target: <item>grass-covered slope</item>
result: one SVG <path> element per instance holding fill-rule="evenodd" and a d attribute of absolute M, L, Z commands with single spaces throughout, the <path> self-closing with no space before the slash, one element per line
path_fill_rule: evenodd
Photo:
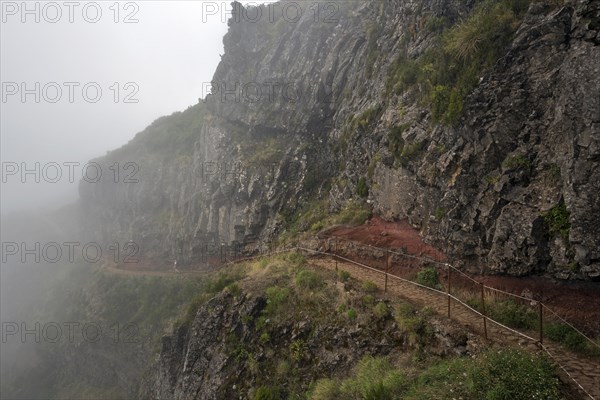
<path fill-rule="evenodd" d="M 549 361 L 542 356 L 524 351 L 489 347 L 474 335 L 426 309 L 420 309 L 380 291 L 374 283 L 357 281 L 347 273 L 316 268 L 303 255 L 292 253 L 239 265 L 214 277 L 209 287 L 215 295 L 200 293 L 175 325 L 173 334 L 164 339 L 160 355 L 141 387 L 145 397 L 193 398 L 200 393 L 203 398 L 296 399 L 506 399 L 516 400 L 573 398 L 565 390 Z"/>

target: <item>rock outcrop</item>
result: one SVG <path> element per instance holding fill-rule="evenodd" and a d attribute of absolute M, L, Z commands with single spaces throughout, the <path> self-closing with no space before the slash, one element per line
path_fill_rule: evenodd
<path fill-rule="evenodd" d="M 177 259 L 184 263 L 197 262 L 210 247 L 221 243 L 266 241 L 283 232 L 287 219 L 316 197 L 327 197 L 333 212 L 355 197 L 360 179 L 368 185 L 368 199 L 374 213 L 390 219 L 408 219 L 428 241 L 446 252 L 455 263 L 476 272 L 518 275 L 543 274 L 566 279 L 600 279 L 600 95 L 600 3 L 596 0 L 565 2 L 520 2 L 529 5 L 509 41 L 464 101 L 460 118 L 451 123 L 442 123 L 433 115 L 431 102 L 423 100 L 421 85 L 390 91 L 390 77 L 401 56 L 414 61 L 439 43 L 440 32 L 461 22 L 473 11 L 473 2 L 427 0 L 394 2 L 342 2 L 329 9 L 306 9 L 297 22 L 263 6 L 263 19 L 234 18 L 224 39 L 225 53 L 213 79 L 213 93 L 188 110 L 157 120 L 125 146 L 96 161 L 107 165 L 118 164 L 134 174 L 139 183 L 109 180 L 80 184 L 81 204 L 88 235 L 102 242 L 138 242 L 145 257 L 161 261 Z M 251 14 L 236 2 L 237 15 Z M 394 139 L 404 145 L 400 160 Z"/>

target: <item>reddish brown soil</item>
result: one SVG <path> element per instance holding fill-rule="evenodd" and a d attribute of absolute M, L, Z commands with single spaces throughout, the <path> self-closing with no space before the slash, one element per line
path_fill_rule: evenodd
<path fill-rule="evenodd" d="M 587 332 L 596 335 L 600 334 L 600 283 L 588 282 L 565 282 L 537 276 L 521 278 L 506 276 L 472 276 L 472 278 L 489 286 L 519 295 L 530 292 L 534 298 L 542 301 L 550 308 L 558 314 Z M 337 227 L 327 232 L 326 236 L 336 236 L 382 248 L 398 249 L 403 248 L 407 253 L 417 256 L 425 256 L 441 261 L 446 259 L 443 253 L 437 249 L 423 242 L 418 231 L 411 226 L 406 220 L 389 222 L 376 217 L 361 226 L 353 227 Z M 401 263 L 393 265 L 391 272 L 397 275 L 405 277 L 415 273 L 413 264 L 404 269 Z M 468 286 L 467 279 L 461 279 L 455 276 L 455 282 L 460 286 Z M 368 264 L 381 268 L 382 260 L 380 259 Z M 446 279 L 445 272 L 440 278 Z"/>
<path fill-rule="evenodd" d="M 439 261 L 445 261 L 445 255 L 437 249 L 423 241 L 420 236 L 418 231 L 411 226 L 407 220 L 392 222 L 386 221 L 378 217 L 374 217 L 363 225 L 355 227 L 337 227 L 327 232 L 328 236 L 337 236 L 383 248 L 395 249 L 402 248 L 410 254 L 417 255 L 423 255 Z"/>

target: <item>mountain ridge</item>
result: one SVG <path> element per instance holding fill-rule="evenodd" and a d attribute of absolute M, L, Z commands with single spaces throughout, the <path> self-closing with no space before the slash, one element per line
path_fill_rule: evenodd
<path fill-rule="evenodd" d="M 106 182 L 80 185 L 80 204 L 88 235 L 98 241 L 132 240 L 140 244 L 146 257 L 164 263 L 177 258 L 183 265 L 197 260 L 205 244 L 268 242 L 290 231 L 291 224 L 326 200 L 329 212 L 337 212 L 351 201 L 387 219 L 407 219 L 427 241 L 446 253 L 454 263 L 472 272 L 521 276 L 536 273 L 563 279 L 600 279 L 600 231 L 598 202 L 600 101 L 594 89 L 600 87 L 599 2 L 591 0 L 560 3 L 510 0 L 463 3 L 451 0 L 392 3 L 342 3 L 336 22 L 315 21 L 308 12 L 295 24 L 283 19 L 254 23 L 232 20 L 224 40 L 225 52 L 213 78 L 213 94 L 181 113 L 159 119 L 126 146 L 97 161 L 104 163 L 135 161 L 140 167 L 139 184 Z M 274 88 L 273 83 L 298 89 L 302 96 L 271 96 L 255 102 L 251 91 L 232 95 L 232 88 Z M 467 46 L 473 39 L 479 46 Z"/>

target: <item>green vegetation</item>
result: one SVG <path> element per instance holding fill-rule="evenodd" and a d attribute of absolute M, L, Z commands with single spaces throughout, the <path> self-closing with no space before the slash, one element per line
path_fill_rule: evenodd
<path fill-rule="evenodd" d="M 512 169 L 517 169 L 530 170 L 532 166 L 531 161 L 522 155 L 513 155 L 506 158 L 503 163 L 502 166 L 507 169 L 514 170 Z"/>
<path fill-rule="evenodd" d="M 147 276 L 139 276 L 124 277 L 119 275 L 99 273 L 94 284 L 102 295 L 103 301 L 103 308 L 100 316 L 107 321 L 120 321 L 133 323 L 150 331 L 165 327 L 165 321 L 169 321 L 178 314 L 177 309 L 194 299 L 192 303 L 194 307 L 203 302 L 204 298 L 198 295 L 207 284 L 199 279 L 184 279 L 177 277 L 171 278 Z"/>
<path fill-rule="evenodd" d="M 391 128 L 388 133 L 388 147 L 394 156 L 396 163 L 405 167 L 412 161 L 421 156 L 426 147 L 427 143 L 426 141 L 417 141 L 410 143 L 406 143 L 402 136 L 405 131 L 410 128 L 410 124 L 402 124 Z"/>
<path fill-rule="evenodd" d="M 493 174 L 495 175 L 487 175 L 484 179 L 487 183 L 491 185 L 495 185 L 500 181 L 501 175 L 497 174 Z"/>
<path fill-rule="evenodd" d="M 390 129 L 388 133 L 388 147 L 394 156 L 396 163 L 405 167 L 407 166 L 409 162 L 413 161 L 422 155 L 427 146 L 427 141 L 423 140 L 407 143 L 402 136 L 405 131 L 410 128 L 410 124 L 405 124 L 397 126 Z"/>
<path fill-rule="evenodd" d="M 179 302 L 184 303 L 186 298 L 192 299 L 187 305 L 184 312 L 180 316 L 174 323 L 174 326 L 186 329 L 189 328 L 199 308 L 214 295 L 224 290 L 228 290 L 232 295 L 237 296 L 241 293 L 241 288 L 235 283 L 245 277 L 244 271 L 239 268 L 233 268 L 228 271 L 211 275 L 202 280 L 191 280 L 197 282 L 191 289 L 194 292 L 187 291 L 180 292 L 173 297 L 179 298 Z M 165 280 L 165 278 L 156 277 L 155 279 Z M 166 315 L 162 317 L 167 320 L 169 319 Z M 185 297 L 179 297 L 181 294 Z M 191 294 L 195 292 L 195 295 Z"/>
<path fill-rule="evenodd" d="M 375 304 L 375 299 L 373 295 L 368 294 L 362 297 L 362 304 L 366 307 L 370 308 L 374 306 Z"/>
<path fill-rule="evenodd" d="M 333 224 L 360 225 L 364 223 L 371 216 L 371 212 L 369 208 L 365 204 L 353 201 L 350 201 L 343 206 L 339 213 L 332 218 Z"/>
<path fill-rule="evenodd" d="M 356 319 L 358 315 L 356 311 L 357 310 L 352 309 L 348 309 L 347 311 L 347 315 L 348 319 L 352 320 L 356 320 Z"/>
<path fill-rule="evenodd" d="M 518 303 L 512 299 L 500 300 L 486 298 L 485 309 L 486 307 L 486 315 L 499 322 L 510 327 L 518 329 L 538 329 L 538 315 L 536 311 L 524 305 Z M 481 299 L 471 299 L 466 301 L 470 306 L 479 311 L 482 311 Z"/>
<path fill-rule="evenodd" d="M 561 322 L 548 324 L 544 328 L 544 334 L 552 340 L 562 344 L 567 348 L 573 351 L 584 354 L 596 357 L 600 357 L 600 348 L 592 344 L 574 329 L 570 326 Z"/>
<path fill-rule="evenodd" d="M 165 157 L 170 157 L 174 155 L 191 155 L 194 148 L 194 142 L 198 140 L 203 126 L 208 121 L 212 118 L 203 103 L 199 103 L 181 112 L 176 112 L 169 116 L 165 116 L 156 120 L 142 132 L 137 135 L 130 143 L 121 148 L 108 153 L 107 157 L 110 159 L 121 159 L 119 158 L 131 159 L 131 155 L 128 154 L 129 151 L 139 151 L 146 155 L 152 154 L 156 156 Z"/>
<path fill-rule="evenodd" d="M 197 295 L 196 295 L 188 305 L 183 315 L 175 322 L 174 326 L 181 327 L 185 329 L 189 328 L 199 309 L 209 298 L 208 294 L 202 293 Z"/>
<path fill-rule="evenodd" d="M 399 305 L 395 308 L 395 319 L 400 329 L 408 335 L 410 343 L 412 343 L 419 351 L 428 344 L 429 344 L 434 335 L 431 325 L 428 322 L 428 318 L 431 314 L 427 309 L 419 310 L 408 304 L 404 303 Z"/>
<path fill-rule="evenodd" d="M 431 399 L 449 400 L 455 398 L 497 400 L 527 400 L 537 398 L 547 400 L 558 400 L 563 398 L 560 391 L 560 382 L 553 372 L 552 366 L 546 358 L 535 357 L 524 351 L 516 350 L 490 350 L 474 359 L 464 358 L 457 358 L 434 364 L 421 374 L 410 389 L 402 399 L 412 400 Z"/>
<path fill-rule="evenodd" d="M 455 124 L 461 118 L 465 99 L 477 85 L 481 77 L 501 56 L 509 44 L 531 0 L 485 0 L 476 4 L 470 15 L 463 21 L 451 27 L 445 21 L 432 18 L 426 28 L 431 31 L 440 31 L 437 44 L 416 59 L 408 59 L 405 54 L 401 54 L 391 67 L 387 84 L 388 93 L 400 93 L 415 86 L 419 86 L 418 94 L 422 102 L 429 105 L 435 120 L 445 124 Z"/>
<path fill-rule="evenodd" d="M 378 287 L 377 284 L 372 281 L 368 280 L 366 281 L 364 281 L 362 287 L 365 292 L 370 293 L 375 293 L 378 291 Z"/>
<path fill-rule="evenodd" d="M 338 276 L 341 281 L 344 282 L 349 281 L 347 280 L 351 277 L 350 273 L 344 270 L 340 270 L 338 273 Z"/>
<path fill-rule="evenodd" d="M 398 370 L 393 368 L 388 359 L 384 358 L 376 358 L 367 356 L 360 360 L 356 368 L 354 377 L 346 379 L 340 382 L 325 379 L 317 382 L 309 399 L 316 400 L 358 399 L 373 400 L 384 400 L 398 398 L 404 389 L 406 384 L 406 380 L 402 373 Z"/>
<path fill-rule="evenodd" d="M 351 119 L 351 124 L 353 131 L 361 130 L 364 131 L 373 123 L 374 123 L 381 113 L 382 109 L 380 106 L 373 106 L 366 109 L 360 114 Z"/>
<path fill-rule="evenodd" d="M 441 289 L 441 285 L 440 285 L 438 272 L 437 268 L 433 267 L 428 267 L 420 270 L 417 274 L 416 282 L 422 285 L 433 288 L 439 290 Z"/>
<path fill-rule="evenodd" d="M 403 134 L 410 126 L 409 124 L 402 124 L 404 125 L 395 126 L 390 129 L 388 133 L 388 148 L 394 155 L 396 159 L 399 159 L 403 151 L 405 143 L 402 136 Z"/>
<path fill-rule="evenodd" d="M 271 286 L 266 291 L 267 301 L 266 314 L 271 315 L 275 313 L 280 309 L 282 305 L 289 295 L 290 291 L 288 287 L 281 287 Z"/>
<path fill-rule="evenodd" d="M 307 260 L 306 256 L 301 253 L 296 252 L 292 252 L 283 255 L 283 258 L 294 265 L 299 266 L 303 266 L 307 264 Z"/>
<path fill-rule="evenodd" d="M 570 230 L 570 214 L 563 199 L 558 204 L 548 211 L 541 214 L 544 220 L 548 227 L 548 230 L 551 235 L 559 235 L 566 240 L 568 238 Z"/>
<path fill-rule="evenodd" d="M 253 399 L 256 400 L 277 400 L 281 399 L 280 389 L 278 387 L 266 386 L 261 386 L 255 391 Z"/>
<path fill-rule="evenodd" d="M 450 25 L 450 21 L 444 16 L 432 16 L 428 18 L 428 19 L 425 25 L 424 29 L 429 32 L 439 33 L 443 31 Z"/>
<path fill-rule="evenodd" d="M 373 72 L 373 66 L 377 58 L 379 51 L 377 43 L 377 39 L 379 35 L 379 31 L 378 24 L 373 21 L 368 27 L 367 32 L 368 50 L 366 64 L 366 71 L 367 77 L 371 77 Z"/>
<path fill-rule="evenodd" d="M 309 351 L 307 345 L 304 340 L 300 339 L 296 339 L 290 344 L 289 349 L 292 360 L 296 361 L 296 362 L 304 360 L 308 355 Z"/>
<path fill-rule="evenodd" d="M 299 211 L 285 218 L 286 231 L 281 237 L 282 240 L 290 239 L 297 236 L 300 232 L 317 232 L 326 227 L 340 224 L 349 225 L 362 225 L 371 215 L 371 211 L 369 206 L 366 202 L 358 201 L 350 201 L 343 206 L 337 213 L 330 213 L 327 200 L 315 200 L 304 204 L 304 205 Z"/>
<path fill-rule="evenodd" d="M 413 379 L 409 378 L 404 370 L 393 365 L 388 358 L 366 356 L 359 361 L 352 376 L 342 380 L 330 379 L 321 379 L 316 382 L 308 398 L 312 400 L 359 399 L 383 399 L 430 400 L 473 399 L 500 400 L 528 400 L 532 399 L 557 400 L 562 399 L 560 382 L 554 374 L 551 364 L 544 358 L 533 357 L 529 353 L 518 350 L 490 350 L 474 358 L 457 358 L 435 362 Z"/>
<path fill-rule="evenodd" d="M 443 360 L 428 353 L 427 347 L 435 342 L 434 330 L 429 321 L 433 311 L 426 309 L 418 310 L 408 304 L 379 298 L 376 284 L 370 281 L 362 282 L 352 280 L 348 274 L 320 271 L 309 267 L 306 258 L 299 254 L 292 253 L 261 259 L 243 264 L 238 270 L 216 275 L 204 284 L 204 288 L 230 290 L 235 285 L 264 291 L 267 303 L 259 315 L 248 315 L 241 318 L 245 325 L 254 333 L 254 342 L 232 330 L 225 339 L 225 352 L 244 368 L 235 371 L 241 374 L 238 387 L 241 394 L 248 390 L 251 398 L 258 399 L 341 399 L 450 399 L 454 398 L 475 399 L 518 399 L 540 398 L 553 400 L 560 398 L 560 386 L 551 366 L 543 359 L 521 352 L 490 350 L 473 358 L 452 358 Z M 318 328 L 336 324 L 347 329 L 356 324 L 366 330 L 369 325 L 380 328 L 394 322 L 389 316 L 394 316 L 405 346 L 413 351 L 413 359 L 400 366 L 391 358 L 365 356 L 358 362 L 349 376 L 332 379 L 324 379 L 316 373 L 315 364 L 319 362 L 319 347 L 328 331 Z M 327 278 L 335 281 L 338 277 L 346 282 L 342 291 L 338 285 L 325 284 Z M 250 280 L 230 282 L 232 277 L 250 276 Z M 291 334 L 282 335 L 281 328 L 293 326 Z M 316 383 L 306 389 L 307 379 Z"/>
<path fill-rule="evenodd" d="M 442 207 L 437 207 L 435 211 L 435 219 L 439 221 L 443 219 L 446 214 L 446 210 Z"/>
<path fill-rule="evenodd" d="M 206 292 L 213 294 L 220 292 L 227 287 L 237 281 L 244 277 L 240 270 L 235 272 L 227 272 L 221 273 L 209 279 L 206 284 Z"/>
<path fill-rule="evenodd" d="M 305 269 L 300 271 L 296 274 L 295 281 L 298 286 L 303 289 L 307 289 L 312 290 L 318 289 L 324 284 L 323 280 L 321 276 L 315 272 L 310 270 Z"/>
<path fill-rule="evenodd" d="M 409 144 L 405 144 L 403 148 L 399 158 L 400 162 L 403 166 L 407 166 L 408 162 L 412 161 L 421 156 L 426 147 L 427 142 L 423 140 L 424 141 L 417 141 Z"/>
<path fill-rule="evenodd" d="M 266 166 L 271 164 L 280 162 L 283 155 L 283 143 L 281 138 L 273 137 L 265 139 L 255 139 L 242 141 L 243 145 L 242 155 L 246 157 L 246 161 L 248 165 L 257 166 Z"/>
<path fill-rule="evenodd" d="M 373 314 L 379 319 L 385 319 L 390 313 L 390 311 L 388 307 L 385 302 L 378 302 L 373 308 Z"/>
<path fill-rule="evenodd" d="M 374 172 L 377 166 L 381 161 L 382 157 L 380 153 L 376 153 L 373 157 L 368 167 L 367 171 L 367 175 L 369 179 L 372 179 L 374 175 Z"/>
<path fill-rule="evenodd" d="M 361 177 L 358 182 L 357 184 L 356 191 L 359 196 L 364 198 L 368 197 L 369 191 L 367 183 L 365 178 Z"/>

